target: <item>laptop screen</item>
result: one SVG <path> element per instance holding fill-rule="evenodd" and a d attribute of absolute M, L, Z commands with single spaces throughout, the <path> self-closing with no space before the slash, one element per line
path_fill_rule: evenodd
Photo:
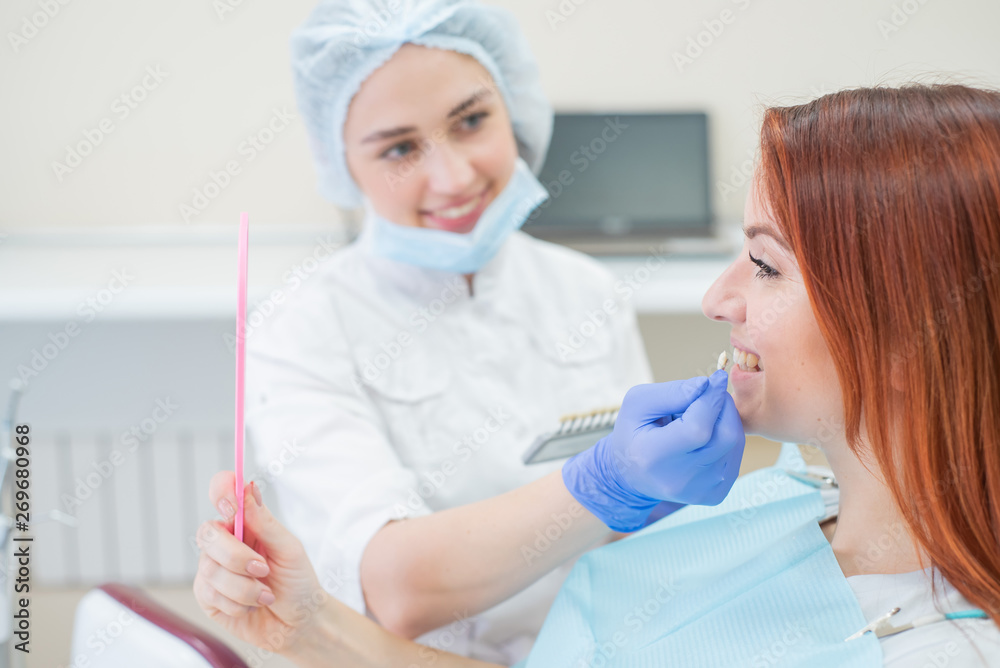
<path fill-rule="evenodd" d="M 707 116 L 703 113 L 664 113 L 660 114 L 556 114 L 551 144 L 539 179 L 550 193 L 550 198 L 531 214 L 523 230 L 544 238 L 597 237 L 625 237 L 632 233 L 695 236 L 712 234 L 711 196 L 709 182 Z"/>

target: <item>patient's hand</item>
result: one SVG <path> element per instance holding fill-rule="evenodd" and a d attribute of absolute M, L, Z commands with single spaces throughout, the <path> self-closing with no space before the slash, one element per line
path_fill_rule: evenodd
<path fill-rule="evenodd" d="M 331 603 L 329 595 L 322 588 L 300 541 L 276 520 L 267 508 L 255 501 L 259 492 L 254 485 L 246 485 L 244 497 L 244 543 L 240 543 L 233 534 L 235 513 L 220 510 L 227 521 L 209 521 L 202 524 L 197 533 L 198 544 L 202 551 L 193 589 L 200 606 L 208 615 L 234 635 L 245 641 L 278 653 L 287 648 L 292 638 L 318 617 L 317 610 Z M 225 498 L 235 510 L 235 474 L 229 470 L 214 475 L 210 487 L 210 497 L 215 508 Z"/>

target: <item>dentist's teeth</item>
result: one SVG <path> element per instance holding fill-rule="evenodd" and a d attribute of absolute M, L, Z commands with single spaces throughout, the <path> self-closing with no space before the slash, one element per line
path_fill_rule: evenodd
<path fill-rule="evenodd" d="M 458 218 L 472 212 L 479 204 L 481 197 L 480 195 L 466 204 L 458 207 L 454 207 L 442 210 L 434 214 L 436 217 L 445 218 Z"/>

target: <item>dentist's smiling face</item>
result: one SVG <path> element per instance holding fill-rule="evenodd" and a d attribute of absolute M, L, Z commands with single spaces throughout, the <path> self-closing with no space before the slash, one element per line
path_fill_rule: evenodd
<path fill-rule="evenodd" d="M 830 437 L 831 424 L 839 431 L 843 423 L 843 402 L 834 364 L 813 312 L 798 264 L 767 206 L 759 200 L 755 180 L 746 203 L 744 217 L 745 242 L 741 253 L 709 289 L 702 301 L 703 312 L 711 319 L 730 322 L 734 361 L 730 374 L 735 402 L 747 433 L 759 434 L 775 440 L 823 445 Z M 754 355 L 758 366 L 752 369 Z"/>
<path fill-rule="evenodd" d="M 350 104 L 344 127 L 346 161 L 353 178 L 379 215 L 396 224 L 465 233 L 472 230 L 484 209 L 508 183 L 515 166 L 517 148 L 506 107 L 487 70 L 469 55 L 405 43 L 388 61 L 364 81 Z"/>

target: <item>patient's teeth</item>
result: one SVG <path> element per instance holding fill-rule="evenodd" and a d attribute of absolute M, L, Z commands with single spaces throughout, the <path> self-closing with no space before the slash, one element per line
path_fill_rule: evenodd
<path fill-rule="evenodd" d="M 733 350 L 732 359 L 735 365 L 739 366 L 742 370 L 747 371 L 754 369 L 758 371 L 762 371 L 762 368 L 759 366 L 760 360 L 758 356 L 734 347 Z"/>

